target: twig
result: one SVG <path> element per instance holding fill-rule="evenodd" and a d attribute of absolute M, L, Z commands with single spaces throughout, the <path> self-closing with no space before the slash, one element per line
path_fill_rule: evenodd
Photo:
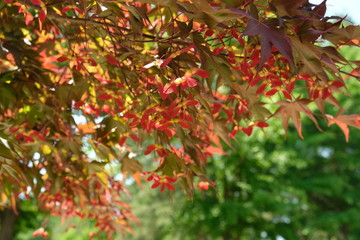
<path fill-rule="evenodd" d="M 350 73 L 340 70 L 340 72 L 347 75 L 355 78 L 360 81 L 360 76 L 358 75 L 359 76 L 355 75 L 354 75 Z"/>

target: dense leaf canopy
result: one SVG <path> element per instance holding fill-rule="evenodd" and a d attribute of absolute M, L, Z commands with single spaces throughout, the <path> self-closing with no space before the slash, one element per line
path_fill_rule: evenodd
<path fill-rule="evenodd" d="M 325 119 L 329 125 L 337 124 L 349 140 L 349 126 L 360 128 L 360 116 L 347 113 L 337 100 L 337 96 L 345 94 L 347 77 L 357 77 L 360 61 L 349 61 L 337 51 L 343 45 L 358 46 L 360 37 L 360 26 L 344 25 L 344 19 L 336 17 L 324 17 L 326 9 L 325 1 L 319 5 L 312 5 L 306 0 L 257 0 L 251 1 L 209 0 L 65 1 L 18 0 L 5 0 L 0 3 L 0 159 L 2 205 L 11 204 L 16 212 L 16 198 L 34 196 L 42 208 L 63 217 L 76 215 L 97 220 L 98 228 L 108 233 L 109 239 L 114 231 L 130 231 L 129 222 L 137 220 L 122 199 L 127 192 L 123 183 L 113 176 L 120 171 L 124 180 L 129 173 L 140 185 L 143 174 L 157 188 L 171 190 L 181 186 L 192 197 L 195 184 L 204 189 L 214 185 L 207 178 L 204 170 L 208 158 L 215 153 L 223 153 L 221 142 L 231 145 L 231 140 L 237 133 L 251 135 L 254 129 L 267 129 L 269 118 L 278 117 L 287 131 L 290 119 L 303 139 L 301 115 L 310 119 L 321 132 L 318 119 Z M 146 173 L 136 155 L 149 155 L 159 164 Z M 330 107 L 339 109 L 333 116 L 327 112 Z M 348 72 L 342 68 L 349 65 L 353 68 Z M 311 104 L 317 107 L 316 115 Z"/>

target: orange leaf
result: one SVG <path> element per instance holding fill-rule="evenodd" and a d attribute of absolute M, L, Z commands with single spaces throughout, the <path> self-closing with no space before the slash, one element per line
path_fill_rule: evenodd
<path fill-rule="evenodd" d="M 201 181 L 197 184 L 197 187 L 201 190 L 208 190 L 209 188 L 210 183 L 209 182 Z"/>
<path fill-rule="evenodd" d="M 11 197 L 11 204 L 13 211 L 15 214 L 16 215 L 18 215 L 18 213 L 16 205 L 16 198 L 14 194 L 12 194 Z"/>
<path fill-rule="evenodd" d="M 214 154 L 227 155 L 227 153 L 221 148 L 210 145 L 210 147 L 209 145 L 206 149 L 206 151 L 212 154 Z"/>
<path fill-rule="evenodd" d="M 141 178 L 140 179 L 141 174 L 140 176 L 141 173 L 139 172 L 135 172 L 137 173 L 133 173 L 132 176 L 136 183 L 141 187 L 142 187 Z"/>
<path fill-rule="evenodd" d="M 345 136 L 347 143 L 349 140 L 349 130 L 348 126 L 352 126 L 357 128 L 360 129 L 360 115 L 358 114 L 354 114 L 352 115 L 339 115 L 336 117 L 334 117 L 330 115 L 326 115 L 326 116 L 329 121 L 328 126 L 330 126 L 334 124 L 334 123 L 338 125 L 339 127 L 343 132 Z"/>
<path fill-rule="evenodd" d="M 95 124 L 92 122 L 87 122 L 89 123 L 81 124 L 77 125 L 77 127 L 80 133 L 85 134 L 89 134 L 94 133 L 96 132 L 95 128 Z"/>

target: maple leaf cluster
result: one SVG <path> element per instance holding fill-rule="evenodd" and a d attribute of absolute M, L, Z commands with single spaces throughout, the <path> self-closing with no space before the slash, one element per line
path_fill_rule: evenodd
<path fill-rule="evenodd" d="M 307 1 L 287 0 L 221 1 L 199 0 L 175 1 L 171 0 L 107 1 L 3 0 L 0 5 L 0 158 L 1 184 L 0 191 L 4 193 L 3 204 L 10 204 L 16 209 L 16 198 L 21 194 L 38 199 L 40 207 L 60 216 L 77 216 L 95 219 L 100 230 L 107 232 L 109 239 L 114 232 L 132 231 L 128 222 L 137 221 L 123 197 L 129 194 L 121 181 L 116 180 L 108 167 L 118 163 L 124 180 L 129 173 L 139 185 L 143 178 L 143 163 L 135 155 L 151 155 L 158 167 L 149 171 L 154 188 L 172 190 L 181 185 L 190 197 L 196 187 L 206 191 L 213 183 L 206 177 L 205 169 L 208 158 L 217 153 L 225 154 L 220 142 L 231 145 L 231 140 L 239 132 L 250 136 L 255 128 L 266 129 L 270 118 L 280 117 L 286 131 L 290 118 L 302 139 L 301 115 L 309 117 L 320 130 L 319 119 L 329 120 L 329 125 L 336 123 L 343 131 L 348 141 L 350 125 L 359 129 L 359 115 L 344 115 L 345 110 L 336 99 L 346 88 L 343 67 L 352 65 L 352 71 L 346 74 L 356 78 L 360 62 L 347 60 L 338 51 L 342 45 L 357 46 L 360 38 L 360 28 L 356 26 L 343 26 L 344 19 L 336 17 L 325 17 L 326 4 L 313 5 Z M 339 109 L 339 114 L 333 117 L 325 109 L 331 105 Z M 317 105 L 317 112 L 308 104 Z"/>

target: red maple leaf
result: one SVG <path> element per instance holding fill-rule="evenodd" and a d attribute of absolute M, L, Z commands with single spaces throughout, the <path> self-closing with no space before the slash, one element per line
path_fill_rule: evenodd
<path fill-rule="evenodd" d="M 271 56 L 272 46 L 275 46 L 287 59 L 293 66 L 294 64 L 292 52 L 292 49 L 290 41 L 280 30 L 267 25 L 261 22 L 254 18 L 249 18 L 248 24 L 244 32 L 243 31 L 243 36 L 248 36 L 261 35 L 261 57 L 260 59 L 259 70 L 263 65 Z"/>

